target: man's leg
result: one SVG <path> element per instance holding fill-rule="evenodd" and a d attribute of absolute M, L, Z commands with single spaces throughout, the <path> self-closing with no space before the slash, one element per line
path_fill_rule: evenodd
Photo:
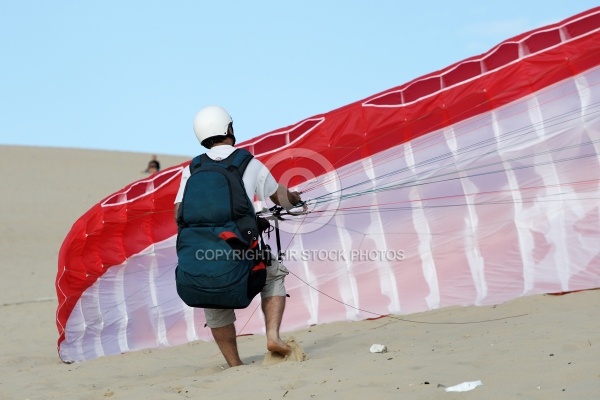
<path fill-rule="evenodd" d="M 273 352 L 277 352 L 284 356 L 290 354 L 292 350 L 292 348 L 283 342 L 280 336 L 279 332 L 285 306 L 286 298 L 285 296 L 270 296 L 262 299 L 262 309 L 265 316 L 265 320 L 267 341 L 267 349 Z"/>
<path fill-rule="evenodd" d="M 218 328 L 211 328 L 211 331 L 218 346 L 225 359 L 230 367 L 244 365 L 240 358 L 237 347 L 235 324 L 231 323 L 231 324 Z"/>
<path fill-rule="evenodd" d="M 236 331 L 234 323 L 236 319 L 234 310 L 228 309 L 204 309 L 207 326 L 211 328 L 212 334 L 220 350 L 229 366 L 237 366 L 243 364 L 238 353 L 236 337 Z"/>

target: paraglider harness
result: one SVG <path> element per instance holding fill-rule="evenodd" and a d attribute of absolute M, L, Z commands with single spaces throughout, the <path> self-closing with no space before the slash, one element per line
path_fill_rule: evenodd
<path fill-rule="evenodd" d="M 259 222 L 262 220 L 262 224 L 269 224 L 262 232 L 266 233 L 269 239 L 271 232 L 275 231 L 278 260 L 281 262 L 283 258 L 283 253 L 281 247 L 281 242 L 279 226 L 279 221 L 285 221 L 284 216 L 298 216 L 307 214 L 307 211 L 296 212 L 286 209 L 280 205 L 276 205 L 267 209 L 265 208 L 257 213 Z M 295 207 L 303 207 L 307 202 L 301 201 L 293 206 Z M 269 222 L 270 220 L 274 221 L 274 226 L 271 226 Z M 270 246 L 266 245 L 266 248 L 268 248 L 270 253 Z M 262 234 L 261 236 L 261 242 L 262 240 Z"/>
<path fill-rule="evenodd" d="M 255 296 L 264 288 L 267 274 L 266 267 L 272 263 L 270 248 L 264 243 L 262 232 L 271 229 L 269 222 L 263 218 L 257 218 L 252 201 L 247 196 L 242 178 L 246 167 L 254 156 L 244 149 L 236 149 L 230 156 L 223 160 L 212 160 L 205 154 L 195 157 L 190 164 L 190 176 L 187 181 L 177 215 L 178 233 L 176 247 L 178 258 L 178 265 L 176 269 L 176 286 L 179 297 L 189 306 L 204 308 L 238 309 L 247 307 Z"/>

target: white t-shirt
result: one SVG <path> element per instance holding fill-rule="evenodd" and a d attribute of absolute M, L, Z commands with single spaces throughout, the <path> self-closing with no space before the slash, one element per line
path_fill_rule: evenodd
<path fill-rule="evenodd" d="M 254 157 L 248 164 L 244 173 L 243 180 L 247 195 L 250 200 L 254 201 L 255 194 L 259 200 L 264 202 L 266 198 L 272 195 L 277 191 L 278 183 L 265 165 Z M 221 160 L 226 158 L 234 152 L 235 148 L 229 145 L 217 145 L 207 151 L 206 153 L 208 157 L 214 160 Z M 175 199 L 175 203 L 181 203 L 185 187 L 187 180 L 190 176 L 189 165 L 182 172 L 181 182 Z"/>

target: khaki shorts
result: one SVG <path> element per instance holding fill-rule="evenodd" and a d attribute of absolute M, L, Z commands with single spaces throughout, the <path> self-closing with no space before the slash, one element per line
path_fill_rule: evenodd
<path fill-rule="evenodd" d="M 285 276 L 289 274 L 289 272 L 285 266 L 274 257 L 273 257 L 271 266 L 267 266 L 267 274 L 266 283 L 261 292 L 261 299 L 262 299 L 274 296 L 285 296 L 287 295 L 284 284 Z M 206 322 L 206 326 L 210 328 L 217 328 L 226 326 L 236 321 L 235 313 L 233 309 L 204 309 Z"/>

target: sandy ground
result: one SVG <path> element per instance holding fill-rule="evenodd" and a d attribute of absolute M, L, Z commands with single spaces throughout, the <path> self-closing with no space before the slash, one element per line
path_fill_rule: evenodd
<path fill-rule="evenodd" d="M 345 322 L 315 326 L 284 334 L 284 338 L 292 338 L 307 355 L 307 361 L 273 361 L 266 358 L 265 337 L 245 336 L 239 339 L 240 353 L 247 366 L 228 368 L 213 342 L 196 342 L 174 348 L 136 352 L 68 365 L 61 362 L 56 353 L 57 332 L 55 322 L 56 299 L 54 285 L 58 252 L 62 241 L 75 220 L 103 197 L 142 177 L 150 155 L 100 151 L 0 146 L 2 205 L 0 216 L 0 333 L 0 399 L 174 399 L 197 398 L 224 399 L 366 399 L 600 399 L 600 291 L 594 290 L 558 296 L 530 296 L 492 307 L 453 307 L 423 313 L 358 322 Z M 445 392 L 444 387 L 478 379 L 484 384 L 468 392 Z M 179 164 L 187 157 L 158 156 L 163 167 Z M 385 344 L 386 353 L 370 353 L 371 344 Z"/>

